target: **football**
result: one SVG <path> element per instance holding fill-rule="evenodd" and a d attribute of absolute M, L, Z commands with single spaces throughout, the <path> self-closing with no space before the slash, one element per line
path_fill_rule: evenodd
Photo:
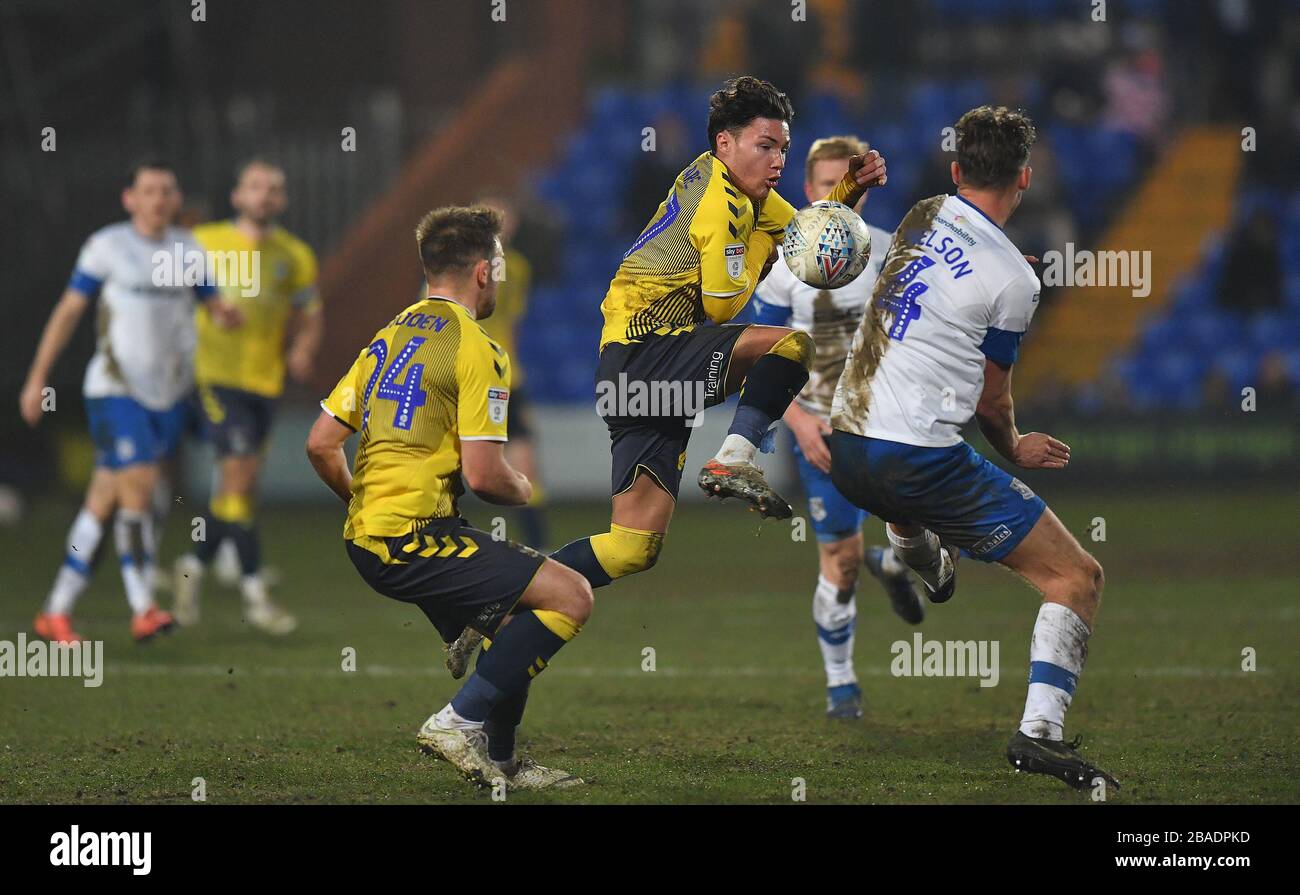
<path fill-rule="evenodd" d="M 871 242 L 868 230 L 861 218 L 850 207 L 837 202 L 822 200 L 814 203 L 798 211 L 785 230 L 783 252 L 787 265 L 796 278 L 814 288 L 832 290 L 852 282 L 866 267 L 870 258 Z"/>

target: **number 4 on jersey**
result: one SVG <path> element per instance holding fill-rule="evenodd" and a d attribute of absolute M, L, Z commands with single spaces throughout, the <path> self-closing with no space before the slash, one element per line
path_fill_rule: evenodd
<path fill-rule="evenodd" d="M 916 258 L 895 278 L 890 291 L 882 296 L 880 300 L 881 306 L 895 314 L 894 320 L 888 331 L 889 338 L 902 341 L 912 321 L 920 318 L 922 308 L 916 299 L 929 288 L 927 284 L 914 282 L 916 275 L 937 263 L 932 258 L 923 255 Z"/>
<path fill-rule="evenodd" d="M 415 351 L 427 340 L 423 337 L 413 337 L 402 349 L 393 360 L 380 380 L 380 374 L 388 354 L 387 344 L 382 340 L 378 340 L 369 346 L 367 353 L 377 358 L 376 366 L 367 383 L 364 401 L 366 409 L 363 415 L 362 428 L 368 426 L 370 399 L 373 391 L 375 399 L 395 401 L 397 405 L 393 425 L 397 429 L 410 430 L 414 410 L 426 403 L 428 393 L 420 388 L 424 367 L 423 363 L 411 365 L 402 382 L 397 382 L 397 378 L 402 374 Z M 374 392 L 377 380 L 378 391 Z"/>

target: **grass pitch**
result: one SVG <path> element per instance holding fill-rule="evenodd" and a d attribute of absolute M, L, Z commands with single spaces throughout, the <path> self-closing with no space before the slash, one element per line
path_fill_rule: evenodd
<path fill-rule="evenodd" d="M 869 578 L 860 585 L 856 662 L 866 698 L 866 718 L 854 723 L 824 719 L 824 681 L 809 608 L 816 570 L 814 541 L 794 542 L 787 523 L 759 524 L 736 504 L 682 507 L 657 569 L 598 591 L 594 619 L 535 685 L 520 741 L 538 760 L 582 775 L 591 785 L 553 794 L 510 793 L 509 802 L 626 803 L 791 802 L 796 777 L 805 782 L 808 803 L 1080 803 L 1088 799 L 1050 778 L 1015 776 L 1001 753 L 1021 713 L 1036 594 L 1003 570 L 965 561 L 954 601 L 929 609 L 920 630 L 927 640 L 998 640 L 1001 681 L 983 689 L 975 678 L 892 677 L 890 644 L 913 637 Z M 0 678 L 0 802 L 190 802 L 195 778 L 204 778 L 208 803 L 485 802 L 490 797 L 417 751 L 413 733 L 453 692 L 436 635 L 419 611 L 370 593 L 349 564 L 340 541 L 341 509 L 327 506 L 269 511 L 262 520 L 266 559 L 285 574 L 276 596 L 303 621 L 296 635 L 275 641 L 242 625 L 237 595 L 207 581 L 202 626 L 136 647 L 111 550 L 75 616 L 81 633 L 104 641 L 106 673 L 98 690 L 64 678 Z M 1107 569 L 1107 590 L 1066 733 L 1084 733 L 1084 752 L 1124 784 L 1111 802 L 1234 803 L 1300 801 L 1295 745 L 1300 739 L 1300 643 L 1294 497 L 1262 491 L 1247 494 L 1085 495 L 1048 500 Z M 0 640 L 27 628 L 52 580 L 75 505 L 55 501 L 1 538 Z M 551 525 L 559 542 L 606 527 L 605 505 L 556 507 Z M 169 562 L 183 543 L 189 510 L 175 512 L 161 553 Z M 1095 516 L 1105 516 L 1107 541 L 1093 543 L 1087 529 Z M 356 672 L 342 671 L 344 649 L 356 650 Z M 1254 649 L 1257 671 L 1241 669 L 1246 648 Z M 489 516 L 478 506 L 470 516 L 485 527 Z M 652 647 L 655 671 L 642 669 Z M 884 538 L 874 520 L 867 537 Z"/>

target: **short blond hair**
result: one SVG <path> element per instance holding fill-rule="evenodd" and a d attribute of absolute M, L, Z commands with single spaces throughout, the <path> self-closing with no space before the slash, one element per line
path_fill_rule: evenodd
<path fill-rule="evenodd" d="M 855 135 L 837 135 L 818 139 L 812 145 L 807 156 L 805 170 L 805 179 L 810 181 L 816 161 L 833 160 L 846 159 L 856 155 L 863 155 L 870 150 L 869 144 Z"/>

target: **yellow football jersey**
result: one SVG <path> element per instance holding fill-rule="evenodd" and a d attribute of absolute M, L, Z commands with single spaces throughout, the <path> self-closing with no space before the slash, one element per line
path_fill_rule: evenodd
<path fill-rule="evenodd" d="M 224 298 L 237 305 L 245 317 L 242 325 L 233 329 L 218 328 L 205 306 L 196 310 L 197 344 L 195 368 L 197 384 L 223 386 L 252 392 L 268 397 L 277 397 L 283 390 L 285 371 L 284 347 L 288 323 L 295 308 L 318 313 L 320 304 L 316 289 L 317 263 L 310 246 L 279 227 L 271 229 L 262 241 L 254 243 L 230 220 L 197 226 L 192 232 L 205 251 L 222 254 L 217 259 L 228 258 L 232 261 L 220 263 L 228 271 L 221 291 Z M 256 281 L 258 294 L 247 296 L 239 282 L 240 260 L 256 257 L 258 262 L 255 270 L 244 260 L 244 282 Z"/>
<path fill-rule="evenodd" d="M 601 305 L 605 321 L 600 344 L 637 341 L 650 334 L 667 334 L 688 330 L 707 319 L 720 324 L 732 319 L 744 308 L 758 284 L 760 273 L 773 248 L 780 243 L 796 210 L 773 190 L 758 207 L 735 185 L 725 164 L 706 151 L 682 171 L 655 215 L 625 255 Z M 861 192 L 848 173 L 825 199 L 852 205 Z"/>
<path fill-rule="evenodd" d="M 691 328 L 707 319 L 725 323 L 742 308 L 757 285 L 758 274 L 770 250 L 794 214 L 794 208 L 774 191 L 763 202 L 756 221 L 753 202 L 734 184 L 724 163 L 706 151 L 682 171 L 652 220 L 625 255 L 601 306 L 605 321 L 600 344 L 635 341 L 649 334 L 666 334 Z"/>
<path fill-rule="evenodd" d="M 491 339 L 503 348 L 512 360 L 513 387 L 519 388 L 524 380 L 524 372 L 518 361 L 515 332 L 519 322 L 526 312 L 532 273 L 530 262 L 516 250 L 509 248 L 504 251 L 505 277 L 498 284 L 497 302 L 495 310 L 491 316 L 481 322 L 481 326 Z"/>
<path fill-rule="evenodd" d="M 506 441 L 511 366 L 505 350 L 492 341 L 464 307 L 449 299 L 430 297 L 411 305 L 380 330 L 321 405 L 325 411 L 360 434 L 344 537 L 349 540 L 400 536 L 418 529 L 432 519 L 458 515 L 457 498 L 464 492 L 461 480 L 461 442 L 472 440 Z"/>

